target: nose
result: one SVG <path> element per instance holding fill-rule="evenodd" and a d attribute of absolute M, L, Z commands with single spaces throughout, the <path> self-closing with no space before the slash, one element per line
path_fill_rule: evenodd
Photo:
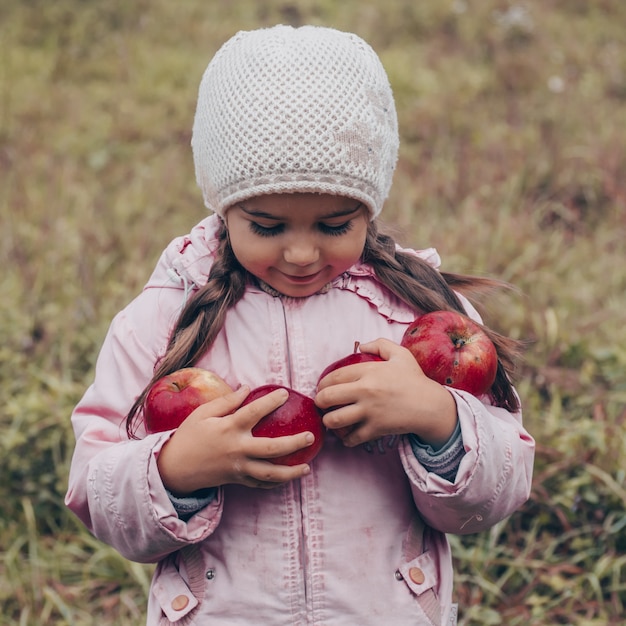
<path fill-rule="evenodd" d="M 319 258 L 319 249 L 313 237 L 299 236 L 288 242 L 283 252 L 283 256 L 286 262 L 292 265 L 303 267 L 311 265 L 317 262 Z"/>

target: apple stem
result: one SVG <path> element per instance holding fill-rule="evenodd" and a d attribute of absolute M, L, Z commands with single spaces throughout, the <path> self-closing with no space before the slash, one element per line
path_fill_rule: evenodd
<path fill-rule="evenodd" d="M 359 345 L 360 347 L 360 343 L 359 341 L 355 341 L 354 344 L 354 353 L 356 354 L 358 351 Z"/>
<path fill-rule="evenodd" d="M 460 349 L 466 344 L 466 340 L 462 338 L 456 338 L 454 341 L 454 345 L 456 349 Z"/>

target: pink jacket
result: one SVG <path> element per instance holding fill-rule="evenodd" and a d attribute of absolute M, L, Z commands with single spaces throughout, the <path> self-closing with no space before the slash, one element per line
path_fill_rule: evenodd
<path fill-rule="evenodd" d="M 149 595 L 148 625 L 195 624 L 295 626 L 392 624 L 396 626 L 453 623 L 451 555 L 445 533 L 476 533 L 509 516 L 529 497 L 535 443 L 520 423 L 522 417 L 488 405 L 466 393 L 454 391 L 466 453 L 453 484 L 423 469 L 406 439 L 387 438 L 370 448 L 347 449 L 331 434 L 306 477 L 270 491 L 229 485 L 220 488 L 214 501 L 185 522 L 178 517 L 161 482 L 155 461 L 170 432 L 128 441 L 122 419 L 149 380 L 188 291 L 205 282 L 215 248 L 216 217 L 209 217 L 167 248 L 144 291 L 114 318 L 97 363 L 95 379 L 71 416 L 77 440 L 65 502 L 97 537 L 133 561 L 158 563 Z M 380 285 L 366 266 L 359 265 L 335 280 L 331 290 L 305 299 L 274 297 L 253 286 L 231 312 L 213 348 L 198 365 L 219 373 L 232 386 L 278 383 L 312 396 L 319 375 L 326 365 L 350 352 L 355 340 L 366 341 L 384 336 L 398 342 L 415 313 Z M 434 249 L 419 253 L 436 265 L 439 259 Z"/>

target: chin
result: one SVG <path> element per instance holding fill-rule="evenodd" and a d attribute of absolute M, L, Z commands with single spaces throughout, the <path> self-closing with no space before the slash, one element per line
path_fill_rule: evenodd
<path fill-rule="evenodd" d="M 315 281 L 311 283 L 295 284 L 288 281 L 275 280 L 271 282 L 265 281 L 266 284 L 273 290 L 283 295 L 296 298 L 303 297 L 309 297 L 325 289 L 329 282 L 330 281 Z"/>
<path fill-rule="evenodd" d="M 311 296 L 319 292 L 325 287 L 326 283 L 324 285 L 312 287 L 308 286 L 298 287 L 300 288 L 294 288 L 290 286 L 283 286 L 282 288 L 272 287 L 281 294 L 288 297 L 298 298 L 302 298 Z"/>

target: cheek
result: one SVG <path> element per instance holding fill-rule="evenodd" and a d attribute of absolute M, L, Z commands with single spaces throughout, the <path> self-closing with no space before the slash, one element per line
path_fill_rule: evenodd
<path fill-rule="evenodd" d="M 327 263 L 334 268 L 336 273 L 342 273 L 358 262 L 361 258 L 362 248 L 353 246 L 345 247 L 336 246 L 329 254 L 326 258 Z"/>
<path fill-rule="evenodd" d="M 272 263 L 273 259 L 271 252 L 263 242 L 247 240 L 240 240 L 236 243 L 231 242 L 231 246 L 234 254 L 237 259 L 242 266 L 249 271 L 257 274 L 259 270 L 268 266 Z"/>
<path fill-rule="evenodd" d="M 362 255 L 366 238 L 365 233 L 360 233 L 344 243 L 343 241 L 341 245 L 336 245 L 334 249 L 337 260 L 345 264 L 351 265 L 359 261 Z"/>

